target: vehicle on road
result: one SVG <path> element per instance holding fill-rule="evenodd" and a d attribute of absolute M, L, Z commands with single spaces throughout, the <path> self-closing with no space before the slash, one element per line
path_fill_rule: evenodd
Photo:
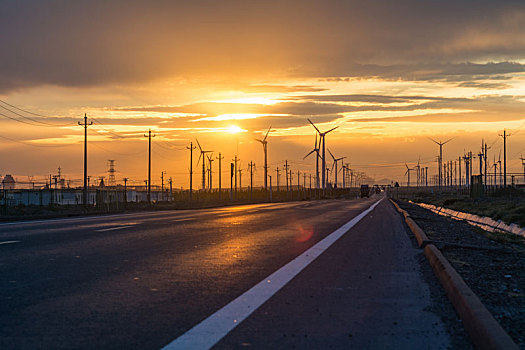
<path fill-rule="evenodd" d="M 369 186 L 368 184 L 364 184 L 366 185 L 361 185 L 360 190 L 360 197 L 362 198 L 366 197 L 369 198 L 370 191 Z"/>

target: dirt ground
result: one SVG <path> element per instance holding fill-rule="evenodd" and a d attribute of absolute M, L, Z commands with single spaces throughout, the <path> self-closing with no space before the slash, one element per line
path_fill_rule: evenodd
<path fill-rule="evenodd" d="M 496 319 L 520 347 L 525 349 L 525 240 L 521 237 L 509 234 L 489 233 L 463 222 L 440 216 L 418 206 L 402 201 L 398 201 L 399 205 L 409 212 L 411 216 L 441 251 L 469 286 L 473 290 Z"/>

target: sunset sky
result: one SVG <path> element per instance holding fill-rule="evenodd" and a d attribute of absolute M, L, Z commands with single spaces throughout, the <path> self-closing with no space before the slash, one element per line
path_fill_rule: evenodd
<path fill-rule="evenodd" d="M 512 134 L 508 141 L 508 172 L 523 172 L 520 156 L 525 155 L 525 4 L 521 1 L 193 1 L 89 1 L 2 1 L 0 9 L 0 175 L 12 174 L 24 182 L 29 175 L 40 181 L 60 166 L 65 176 L 82 183 L 83 129 L 77 125 L 85 113 L 95 124 L 89 128 L 89 174 L 96 177 L 106 175 L 108 158 L 116 160 L 117 180 L 128 177 L 141 184 L 147 177 L 147 139 L 142 135 L 150 129 L 156 134 L 153 144 L 153 184 L 160 184 L 161 170 L 173 177 L 175 187 L 188 186 L 189 151 L 184 148 L 197 138 L 204 148 L 225 155 L 223 184 L 227 183 L 228 164 L 237 152 L 242 161 L 243 184 L 247 184 L 246 167 L 251 159 L 257 164 L 256 185 L 263 183 L 263 151 L 257 140 L 272 126 L 267 149 L 271 175 L 287 158 L 293 170 L 313 172 L 314 158 L 302 159 L 313 147 L 316 135 L 306 119 L 310 118 L 322 131 L 338 126 L 327 138 L 327 146 L 337 157 L 346 156 L 350 167 L 377 179 L 389 179 L 406 182 L 404 162 L 414 166 L 419 157 L 431 176 L 437 172 L 436 159 L 439 149 L 428 137 L 444 140 L 455 137 L 444 149 L 444 160 L 456 159 L 468 150 L 478 154 L 483 138 L 489 144 L 489 160 L 498 159 L 503 139 L 497 135 L 505 128 Z M 195 170 L 194 184 L 200 185 L 200 167 Z"/>

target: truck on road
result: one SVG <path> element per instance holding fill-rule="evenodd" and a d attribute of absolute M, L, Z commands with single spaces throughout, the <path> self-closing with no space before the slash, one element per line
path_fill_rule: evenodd
<path fill-rule="evenodd" d="M 368 184 L 363 184 L 365 185 L 361 185 L 360 190 L 360 197 L 362 198 L 366 197 L 369 198 L 370 191 L 369 186 Z"/>

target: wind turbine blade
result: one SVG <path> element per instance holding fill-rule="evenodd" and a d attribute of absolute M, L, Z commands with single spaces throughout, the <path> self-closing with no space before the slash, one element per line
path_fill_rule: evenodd
<path fill-rule="evenodd" d="M 268 135 L 271 129 L 271 125 L 267 132 L 263 140 L 264 141 L 266 141 Z"/>
<path fill-rule="evenodd" d="M 257 139 L 255 138 L 253 139 L 261 143 L 262 144 L 264 144 L 263 140 Z"/>
<path fill-rule="evenodd" d="M 333 155 L 329 149 L 328 150 L 329 154 L 330 154 L 334 161 L 336 161 L 336 159 Z"/>
<path fill-rule="evenodd" d="M 197 138 L 196 141 L 200 150 L 202 151 L 202 148 Z"/>
<path fill-rule="evenodd" d="M 315 152 L 315 149 L 310 152 L 305 156 L 304 155 L 303 161 L 305 159 L 314 152 Z"/>
<path fill-rule="evenodd" d="M 325 135 L 334 130 L 338 128 L 338 126 L 335 127 L 329 130 L 324 133 Z"/>
<path fill-rule="evenodd" d="M 317 134 L 316 132 L 315 139 L 315 144 L 314 149 L 317 149 Z"/>
<path fill-rule="evenodd" d="M 202 152 L 201 152 L 198 159 L 197 165 L 198 165 L 203 154 Z"/>
<path fill-rule="evenodd" d="M 430 140 L 439 145 L 439 142 L 438 142 L 433 139 L 429 137 L 428 137 Z"/>
<path fill-rule="evenodd" d="M 312 121 L 308 118 L 307 119 L 310 123 L 316 130 L 320 135 L 321 132 L 319 130 Z"/>
<path fill-rule="evenodd" d="M 406 168 L 409 169 L 407 164 L 405 163 Z"/>
<path fill-rule="evenodd" d="M 453 137 L 448 140 L 442 143 L 443 145 L 454 139 L 456 137 Z"/>

